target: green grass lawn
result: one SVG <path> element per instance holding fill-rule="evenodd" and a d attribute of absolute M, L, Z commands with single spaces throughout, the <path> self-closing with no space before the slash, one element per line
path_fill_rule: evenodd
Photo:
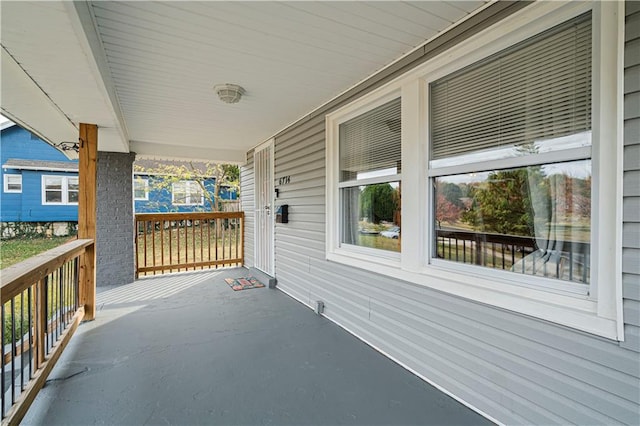
<path fill-rule="evenodd" d="M 37 238 L 27 239 L 22 239 L 2 240 L 0 243 L 0 269 L 3 269 L 16 263 L 20 262 L 38 254 L 63 244 L 74 237 L 64 236 L 66 237 Z"/>

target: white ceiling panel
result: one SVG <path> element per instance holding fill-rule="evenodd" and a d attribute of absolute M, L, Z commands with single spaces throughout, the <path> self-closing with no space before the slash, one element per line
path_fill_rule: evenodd
<path fill-rule="evenodd" d="M 125 139 L 123 144 L 146 156 L 192 157 L 226 161 L 242 161 L 247 150 L 272 136 L 284 127 L 386 66 L 483 5 L 481 1 L 446 2 L 286 2 L 95 1 L 66 4 L 62 2 L 24 3 L 28 6 L 6 8 L 2 2 L 2 46 L 15 56 L 24 69 L 72 122 L 92 122 L 119 131 L 109 133 Z M 240 84 L 247 92 L 238 104 L 221 103 L 212 87 L 224 83 Z M 34 18 L 38 25 L 33 36 Z"/>

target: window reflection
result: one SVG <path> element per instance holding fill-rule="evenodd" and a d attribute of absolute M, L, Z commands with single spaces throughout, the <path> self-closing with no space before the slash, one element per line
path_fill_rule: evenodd
<path fill-rule="evenodd" d="M 343 188 L 341 192 L 342 196 L 342 210 L 343 214 L 341 243 L 400 252 L 400 186 L 399 182 L 384 183 Z"/>
<path fill-rule="evenodd" d="M 435 190 L 435 253 L 439 258 L 531 275 L 542 276 L 580 283 L 589 283 L 589 275 L 591 195 L 591 160 L 568 162 L 439 177 L 434 180 Z"/>

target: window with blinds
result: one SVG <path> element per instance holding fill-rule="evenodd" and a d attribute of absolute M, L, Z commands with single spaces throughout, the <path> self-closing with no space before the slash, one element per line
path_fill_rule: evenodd
<path fill-rule="evenodd" d="M 340 247 L 375 249 L 378 257 L 383 250 L 392 256 L 400 252 L 400 226 L 401 206 L 400 202 L 401 144 L 401 98 L 398 97 L 338 125 L 338 147 L 340 202 Z"/>
<path fill-rule="evenodd" d="M 351 181 L 373 176 L 394 175 L 401 173 L 401 100 L 398 98 L 339 125 L 339 154 L 340 182 Z"/>
<path fill-rule="evenodd" d="M 477 63 L 438 80 L 430 83 L 431 161 L 468 154 L 474 152 L 531 144 L 541 140 L 551 140 L 591 130 L 591 11 Z"/>
<path fill-rule="evenodd" d="M 591 267 L 591 195 L 592 179 L 590 150 L 576 149 L 591 146 L 592 26 L 590 11 L 476 63 L 430 83 L 431 149 L 430 174 L 432 178 L 433 234 L 431 257 L 436 261 L 467 263 L 479 267 L 529 276 L 523 279 L 534 285 L 565 286 L 575 292 L 584 292 L 590 281 Z M 536 155 L 552 151 L 562 154 L 553 157 Z"/>

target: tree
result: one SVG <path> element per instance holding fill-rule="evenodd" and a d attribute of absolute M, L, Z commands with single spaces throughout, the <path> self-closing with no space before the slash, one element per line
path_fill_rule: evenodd
<path fill-rule="evenodd" d="M 461 199 L 463 196 L 463 192 L 460 186 L 456 184 L 449 182 L 438 182 L 438 193 L 441 193 L 446 200 L 450 203 L 460 208 L 464 207 Z"/>
<path fill-rule="evenodd" d="M 487 181 L 469 188 L 469 196 L 473 198 L 471 208 L 462 214 L 462 220 L 483 231 L 515 235 L 533 235 L 534 226 L 532 218 L 529 182 L 530 174 L 535 171 L 523 169 L 492 172 L 489 176 Z M 540 187 L 534 189 L 546 193 L 549 189 L 544 187 L 545 179 L 539 179 Z M 548 199 L 548 197 L 541 197 L 541 199 Z"/>
<path fill-rule="evenodd" d="M 397 201 L 400 197 L 396 194 L 396 190 L 388 183 L 381 184 L 367 185 L 362 191 L 360 199 L 360 208 L 361 214 L 369 219 L 372 223 L 378 223 L 381 221 L 387 221 L 392 222 L 394 218 L 394 213 L 397 209 Z"/>
<path fill-rule="evenodd" d="M 165 162 L 141 160 L 135 163 L 133 168 L 136 172 L 156 177 L 149 180 L 149 191 L 164 191 L 171 193 L 174 184 L 183 181 L 196 181 L 202 195 L 207 202 L 199 210 L 209 209 L 213 211 L 222 211 L 222 205 L 220 201 L 221 188 L 226 187 L 231 191 L 239 192 L 239 169 L 237 165 L 211 163 L 170 161 Z M 213 184 L 209 183 L 213 179 Z"/>
<path fill-rule="evenodd" d="M 443 193 L 439 192 L 436 198 L 436 219 L 438 223 L 438 228 L 441 228 L 441 224 L 443 221 L 446 222 L 453 223 L 459 220 L 462 210 L 459 206 L 448 200 Z"/>

